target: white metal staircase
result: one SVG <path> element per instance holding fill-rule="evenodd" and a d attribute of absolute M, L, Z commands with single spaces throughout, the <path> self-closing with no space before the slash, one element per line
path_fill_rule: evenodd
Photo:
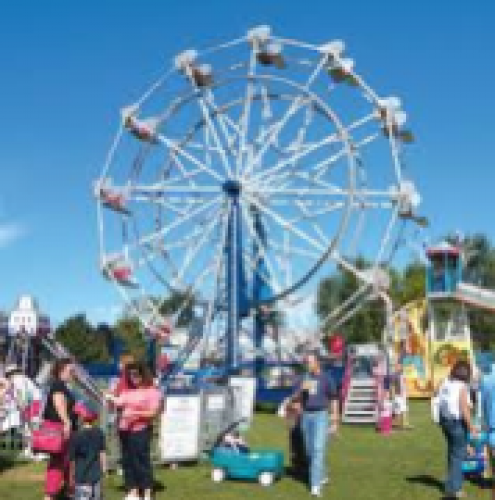
<path fill-rule="evenodd" d="M 351 378 L 347 396 L 344 402 L 342 421 L 345 423 L 375 423 L 377 419 L 377 392 L 376 383 L 373 378 Z"/>

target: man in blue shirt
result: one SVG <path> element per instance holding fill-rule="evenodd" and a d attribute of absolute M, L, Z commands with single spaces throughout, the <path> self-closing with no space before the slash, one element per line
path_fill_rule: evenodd
<path fill-rule="evenodd" d="M 312 496 L 321 496 L 321 488 L 328 480 L 325 472 L 326 468 L 326 449 L 329 433 L 336 433 L 339 421 L 338 406 L 338 396 L 335 382 L 322 370 L 317 353 L 310 353 L 305 356 L 304 363 L 307 371 L 295 394 L 301 398 L 303 412 L 301 422 L 306 451 L 309 461 L 309 477 Z M 329 430 L 328 422 L 328 408 L 330 403 L 331 409 L 331 426 Z"/>
<path fill-rule="evenodd" d="M 484 421 L 486 428 L 488 439 L 488 444 L 492 470 L 492 478 L 495 477 L 495 371 L 492 365 L 490 372 L 482 377 L 480 385 Z M 495 480 L 492 480 L 492 499 L 495 500 Z"/>

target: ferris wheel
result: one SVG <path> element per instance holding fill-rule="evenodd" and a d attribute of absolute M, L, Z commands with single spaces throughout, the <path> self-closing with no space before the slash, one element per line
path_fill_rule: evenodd
<path fill-rule="evenodd" d="M 357 275 L 364 285 L 346 306 L 347 314 L 376 279 L 378 269 L 391 255 L 402 221 L 413 217 L 420 198 L 412 182 L 404 177 L 401 158 L 402 144 L 413 141 L 412 133 L 405 129 L 406 116 L 397 97 L 380 97 L 355 70 L 355 62 L 345 55 L 345 44 L 339 40 L 319 45 L 276 37 L 268 26 L 258 26 L 240 38 L 206 50 L 186 50 L 175 57 L 171 69 L 158 79 L 137 101 L 123 108 L 119 127 L 94 191 L 98 202 L 101 271 L 117 286 L 131 309 L 152 332 L 169 328 L 193 302 L 201 308 L 204 335 L 216 330 L 227 338 L 227 364 L 234 367 L 238 360 L 238 336 L 244 320 L 275 301 L 291 308 L 299 294 L 309 293 L 322 274 L 337 265 Z M 366 255 L 372 265 L 365 273 L 354 264 L 357 255 Z M 181 297 L 172 316 L 165 314 L 163 305 L 173 297 Z"/>

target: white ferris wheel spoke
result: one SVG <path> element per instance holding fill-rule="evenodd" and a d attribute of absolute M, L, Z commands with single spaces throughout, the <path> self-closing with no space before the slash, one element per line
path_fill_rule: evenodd
<path fill-rule="evenodd" d="M 246 149 L 247 139 L 249 131 L 249 124 L 254 92 L 254 83 L 253 78 L 255 73 L 257 62 L 258 42 L 255 40 L 252 45 L 250 55 L 248 74 L 248 80 L 246 88 L 246 93 L 243 110 L 240 119 L 240 132 L 239 153 L 236 165 L 236 176 L 238 179 L 241 175 L 242 165 L 244 157 L 244 153 Z"/>
<path fill-rule="evenodd" d="M 316 240 L 310 236 L 300 229 L 296 227 L 287 220 L 260 202 L 254 197 L 248 194 L 245 194 L 246 198 L 262 212 L 264 213 L 278 224 L 284 229 L 286 229 L 291 232 L 296 236 L 300 238 L 308 243 L 322 253 L 328 250 Z"/>
<path fill-rule="evenodd" d="M 158 231 L 152 234 L 145 237 L 140 238 L 135 245 L 139 246 L 147 244 L 162 238 L 176 228 L 201 214 L 216 204 L 221 203 L 222 199 L 222 196 L 218 196 L 211 201 L 206 202 L 198 208 L 188 213 L 182 217 L 177 218 L 169 225 L 162 228 Z"/>
<path fill-rule="evenodd" d="M 264 156 L 269 147 L 275 142 L 276 142 L 281 131 L 287 123 L 299 110 L 303 106 L 309 102 L 311 102 L 311 98 L 303 94 L 297 96 L 291 104 L 286 112 L 281 119 L 276 122 L 268 135 L 263 146 L 259 150 L 244 174 L 244 178 L 250 172 L 252 168 L 261 163 Z M 325 65 L 328 59 L 327 56 L 323 56 L 301 90 L 303 91 L 307 91 L 319 74 Z"/>
<path fill-rule="evenodd" d="M 295 162 L 322 146 L 338 141 L 339 134 L 336 133 L 329 136 L 330 142 L 312 144 L 307 145 L 305 149 L 298 152 L 291 158 L 284 160 L 270 170 L 270 169 L 263 171 L 260 177 L 264 181 L 279 183 L 284 177 L 289 177 L 295 173 L 291 170 L 285 171 L 283 169 L 288 166 L 295 166 Z M 329 168 L 339 160 L 349 154 L 347 144 L 341 150 L 328 158 L 320 162 L 310 169 L 315 174 L 313 179 L 318 180 L 327 173 Z M 373 113 L 363 118 L 356 121 L 344 129 L 346 134 L 362 126 L 376 118 Z M 372 142 L 379 137 L 380 133 L 374 133 L 361 140 L 353 146 L 357 150 Z M 280 172 L 277 177 L 272 174 Z"/>
<path fill-rule="evenodd" d="M 291 118 L 296 115 L 300 108 L 311 101 L 309 98 L 303 98 L 299 95 L 291 104 L 289 108 L 284 115 L 279 121 L 275 122 L 268 132 L 261 147 L 245 170 L 243 177 L 245 177 L 250 174 L 255 167 L 260 164 L 266 152 L 278 138 L 280 132 Z"/>
<path fill-rule="evenodd" d="M 227 156 L 224 154 L 226 149 L 234 158 L 236 157 L 234 145 L 236 135 L 231 136 L 227 126 L 231 126 L 231 121 L 227 120 L 228 116 L 226 112 L 225 113 L 220 110 L 216 104 L 214 95 L 211 89 L 207 89 L 206 92 L 208 105 L 213 109 L 213 115 L 218 123 L 223 136 L 226 142 L 226 147 L 222 147 L 221 144 L 217 143 L 217 147 L 219 155 L 225 155 L 225 160 L 228 162 Z M 230 176 L 233 176 L 232 170 L 229 163 L 229 169 L 226 173 Z M 221 147 L 222 151 L 219 151 Z"/>
<path fill-rule="evenodd" d="M 333 155 L 327 159 L 320 162 L 314 167 L 312 169 L 315 173 L 315 179 L 319 180 L 324 175 L 328 172 L 329 167 L 330 167 L 343 157 L 349 154 L 349 153 L 346 147 L 344 147 L 337 153 Z M 379 137 L 380 133 L 374 133 L 365 138 L 354 145 L 354 150 L 360 149 L 366 145 L 371 143 Z"/>
<path fill-rule="evenodd" d="M 311 219 L 310 222 L 311 226 L 315 232 L 318 236 L 325 247 L 330 247 L 330 242 L 321 227 L 316 220 L 314 216 L 312 217 L 302 202 L 296 202 L 296 204 L 302 213 L 303 214 L 303 218 L 306 217 L 306 219 Z M 335 209 L 342 208 L 344 207 L 344 203 L 342 203 L 341 206 L 336 207 Z"/>
<path fill-rule="evenodd" d="M 222 216 L 224 212 L 220 206 L 216 211 L 211 220 L 206 227 L 202 228 L 202 234 L 192 247 L 189 248 L 185 256 L 181 267 L 176 278 L 180 283 L 184 278 L 185 274 L 194 259 L 207 242 L 211 234 L 217 225 L 217 223 Z"/>
<path fill-rule="evenodd" d="M 218 149 L 218 153 L 222 164 L 224 166 L 225 172 L 228 177 L 232 177 L 232 170 L 226 155 L 225 149 L 222 145 L 216 128 L 211 118 L 210 112 L 204 98 L 202 90 L 197 86 L 194 80 L 194 77 L 191 73 L 190 67 L 187 72 L 191 83 L 196 92 L 196 100 L 199 105 L 201 112 L 207 128 L 208 128 L 215 144 Z"/>
<path fill-rule="evenodd" d="M 276 165 L 261 172 L 261 173 L 254 176 L 254 179 L 259 182 L 264 182 L 267 178 L 269 179 L 274 173 L 278 172 L 295 161 L 299 160 L 323 147 L 328 145 L 339 141 L 339 134 L 335 133 L 332 133 L 320 141 L 305 149 L 301 152 L 295 154 L 292 158 L 279 161 Z"/>
<path fill-rule="evenodd" d="M 203 172 L 205 170 L 198 168 L 195 170 L 187 170 L 182 162 L 178 157 L 178 156 L 175 152 L 171 152 L 171 162 L 178 168 L 180 175 L 179 180 L 183 181 L 187 181 L 190 186 L 196 186 L 195 182 L 193 178 Z M 164 179 L 163 183 L 172 182 L 176 182 L 175 178 L 168 181 Z"/>
<path fill-rule="evenodd" d="M 146 195 L 150 196 L 157 195 L 174 195 L 178 196 L 185 195 L 189 196 L 196 195 L 217 195 L 221 193 L 221 189 L 220 186 L 210 185 L 193 186 L 187 185 L 176 185 L 164 184 L 162 181 L 156 184 L 147 186 L 143 185 L 131 187 L 133 192 L 139 195 Z"/>
<path fill-rule="evenodd" d="M 399 216 L 400 207 L 398 204 L 392 211 L 391 216 L 384 235 L 382 239 L 381 245 L 375 259 L 375 267 L 380 265 L 382 259 L 386 249 L 390 241 L 394 226 Z"/>
<path fill-rule="evenodd" d="M 193 207 L 204 203 L 204 199 L 196 197 L 192 198 L 188 198 L 183 196 L 178 197 L 174 196 L 168 197 L 166 200 L 163 196 L 158 198 L 154 196 L 134 196 L 131 200 L 138 202 L 144 202 L 152 204 L 171 211 L 184 217 Z"/>
<path fill-rule="evenodd" d="M 339 327 L 343 324 L 360 309 L 370 296 L 370 285 L 366 280 L 348 299 L 343 302 L 336 308 L 331 311 L 321 322 L 321 327 L 331 323 L 333 330 Z"/>
<path fill-rule="evenodd" d="M 283 256 L 292 256 L 292 255 L 305 258 L 309 260 L 316 261 L 322 255 L 313 251 L 297 247 L 289 243 L 286 248 L 282 245 L 278 244 L 274 242 L 270 239 L 268 239 L 268 246 L 273 249 L 278 255 Z M 285 234 L 289 234 L 287 231 Z"/>
<path fill-rule="evenodd" d="M 178 143 L 167 137 L 162 134 L 157 135 L 159 141 L 161 142 L 171 150 L 182 156 L 192 163 L 198 167 L 203 170 L 218 181 L 223 183 L 223 178 L 214 170 L 210 168 L 192 155 L 181 147 Z"/>
<path fill-rule="evenodd" d="M 290 224 L 307 223 L 311 224 L 319 236 L 325 234 L 324 232 L 318 224 L 318 219 L 323 215 L 327 215 L 338 210 L 344 209 L 346 205 L 346 202 L 325 203 L 325 206 L 316 211 L 312 211 L 308 209 L 307 204 L 300 200 L 295 200 L 294 205 L 300 210 L 300 215 L 289 220 Z M 328 240 L 326 237 L 322 240 L 327 245 L 329 244 Z"/>

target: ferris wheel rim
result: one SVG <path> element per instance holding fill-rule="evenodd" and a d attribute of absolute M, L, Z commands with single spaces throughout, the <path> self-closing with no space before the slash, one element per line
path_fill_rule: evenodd
<path fill-rule="evenodd" d="M 356 177 L 358 167 L 348 132 L 350 125 L 343 126 L 338 115 L 332 111 L 330 115 L 324 115 L 338 128 L 338 122 L 345 133 L 341 139 L 345 146 L 344 156 L 347 160 L 347 178 L 346 202 L 341 210 L 338 229 L 329 240 L 329 244 L 312 266 L 306 269 L 306 273 L 280 292 L 272 294 L 270 298 L 253 302 L 252 307 L 256 309 L 265 304 L 269 304 L 292 295 L 295 291 L 305 285 L 334 253 L 355 209 L 354 203 L 361 193 L 357 187 Z M 211 86 L 212 90 L 227 85 L 232 82 L 248 82 L 260 80 L 277 81 L 303 92 L 301 85 L 291 79 L 273 75 L 248 73 L 217 81 Z M 194 90 L 188 92 L 172 101 L 160 116 L 160 124 L 168 120 L 172 120 L 175 113 L 179 112 L 181 107 L 185 106 L 197 99 L 198 95 Z M 321 55 L 318 64 L 322 64 L 324 57 L 321 46 L 270 35 L 268 39 L 280 42 L 284 45 L 289 45 L 313 51 Z M 180 72 L 177 68 L 172 67 L 169 71 L 155 82 L 136 103 L 141 107 L 166 81 L 171 76 Z M 198 57 L 214 53 L 249 41 L 249 37 L 245 36 L 198 52 Z M 115 139 L 116 145 L 110 149 L 101 179 L 105 179 L 111 165 L 113 157 L 124 128 L 121 123 Z M 378 96 L 364 81 L 361 77 L 351 70 L 352 74 L 359 80 L 361 89 L 367 98 L 375 105 L 379 102 Z M 390 133 L 388 137 L 396 171 L 398 182 L 401 178 L 401 170 L 397 155 L 396 138 Z M 103 204 L 101 198 L 98 202 L 98 220 L 100 235 L 100 255 L 105 255 L 103 229 Z M 149 267 L 157 280 L 166 286 L 171 291 L 184 292 L 187 288 L 175 288 L 149 265 Z M 319 95 L 307 88 L 306 93 L 311 96 L 310 102 L 312 106 L 319 101 L 323 104 L 317 111 L 330 107 Z M 222 106 L 242 106 L 246 99 L 244 96 Z M 187 132 L 179 144 L 187 144 L 189 134 Z M 210 114 L 214 117 L 217 113 L 221 114 L 224 110 L 220 108 Z M 397 210 L 393 210 L 390 226 L 394 223 L 393 217 Z M 206 126 L 198 121 L 196 127 L 200 128 Z M 118 288 L 122 290 L 122 285 L 113 279 Z M 134 225 L 139 222 L 132 217 Z M 251 58 L 255 52 L 252 46 Z M 190 137 L 195 137 L 196 129 Z M 391 206 L 395 205 L 391 196 Z M 286 99 L 291 102 L 291 95 Z M 385 242 L 382 246 L 385 252 Z"/>
<path fill-rule="evenodd" d="M 275 301 L 288 296 L 311 279 L 311 278 L 329 257 L 337 245 L 341 235 L 345 230 L 352 208 L 352 203 L 354 195 L 355 177 L 355 169 L 353 153 L 352 154 L 348 133 L 343 134 L 342 142 L 347 146 L 346 150 L 348 161 L 351 157 L 351 172 L 349 175 L 348 186 L 351 186 L 347 193 L 347 209 L 342 217 L 340 226 L 327 248 L 313 266 L 308 269 L 306 275 L 302 277 L 298 280 L 278 293 L 273 294 L 270 298 L 258 302 L 252 306 L 257 307 L 264 304 L 271 303 Z M 304 93 L 309 99 L 309 103 L 318 105 L 317 110 L 333 123 L 341 131 L 345 129 L 337 115 L 318 95 L 311 91 L 302 87 L 289 79 L 262 75 L 256 75 L 261 80 L 271 80 L 281 82 L 288 86 Z M 193 101 L 198 96 L 194 93 L 184 97 L 180 105 L 174 104 L 175 112 L 181 106 Z M 223 106 L 226 108 L 233 106 L 237 103 L 242 104 L 244 99 L 240 98 L 230 102 Z M 234 81 L 244 81 L 248 80 L 248 76 L 243 75 L 226 82 L 229 84 Z M 287 94 L 287 100 L 293 102 L 292 98 L 297 98 L 301 94 Z M 183 291 L 184 289 L 175 288 L 168 283 L 167 287 L 176 291 Z M 205 126 L 204 123 L 198 122 L 193 128 L 199 127 Z M 220 113 L 220 110 L 213 110 L 211 114 Z M 223 86 L 225 82 L 218 82 L 218 87 Z M 184 145 L 188 139 L 183 140 L 179 142 Z M 189 132 L 185 136 L 190 137 Z M 219 192 L 222 186 L 218 186 Z"/>

